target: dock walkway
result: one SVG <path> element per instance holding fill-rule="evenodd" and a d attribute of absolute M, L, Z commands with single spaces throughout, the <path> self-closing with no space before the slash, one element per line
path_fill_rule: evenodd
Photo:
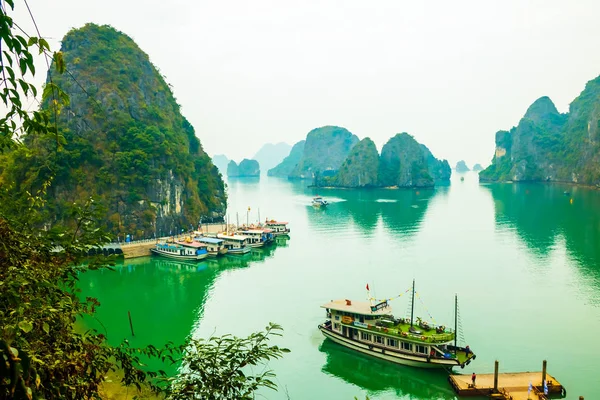
<path fill-rule="evenodd" d="M 498 399 L 527 400 L 535 400 L 548 398 L 543 394 L 542 372 L 521 372 L 517 373 L 498 373 L 498 379 L 497 390 L 494 389 L 494 374 L 477 374 L 476 379 L 475 386 L 472 386 L 471 375 L 450 375 L 449 380 L 451 385 L 459 396 L 487 396 Z M 564 387 L 552 376 L 546 373 L 548 392 L 549 395 L 556 394 L 561 395 L 566 395 Z M 529 394 L 529 386 L 531 382 L 532 388 Z"/>

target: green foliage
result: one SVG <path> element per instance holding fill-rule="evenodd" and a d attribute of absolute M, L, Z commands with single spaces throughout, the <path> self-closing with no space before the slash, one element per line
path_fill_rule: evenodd
<path fill-rule="evenodd" d="M 71 204 L 93 196 L 106 212 L 100 219 L 102 226 L 116 235 L 138 231 L 164 233 L 177 226 L 195 225 L 203 217 L 215 217 L 223 214 L 226 202 L 224 184 L 218 171 L 204 151 L 190 123 L 183 117 L 167 83 L 150 62 L 148 58 L 129 37 L 110 27 L 88 24 L 82 28 L 70 31 L 63 40 L 61 57 L 54 60 L 56 68 L 68 65 L 70 74 L 57 77 L 46 83 L 42 111 L 51 111 L 54 103 L 52 95 L 59 86 L 70 96 L 70 104 L 62 97 L 63 108 L 56 113 L 47 113 L 51 123 L 59 127 L 60 140 L 46 137 L 26 135 L 25 140 L 29 148 L 29 158 L 24 160 L 16 153 L 5 156 L 0 181 L 9 184 L 14 194 L 37 191 L 49 176 L 54 174 L 53 195 L 47 205 L 47 213 L 59 221 L 66 217 L 62 211 Z M 182 212 L 176 212 L 175 197 L 181 197 Z M 164 200 L 170 207 L 160 207 Z M 108 218 L 116 214 L 119 218 Z"/>
<path fill-rule="evenodd" d="M 256 391 L 260 388 L 278 389 L 273 380 L 275 374 L 266 368 L 266 364 L 271 360 L 280 358 L 290 350 L 267 343 L 271 336 L 281 336 L 282 327 L 271 323 L 266 327 L 264 332 L 256 332 L 245 338 L 240 338 L 229 335 L 218 337 L 212 337 L 207 340 L 201 339 L 191 339 L 184 351 L 182 373 L 177 377 L 171 380 L 171 384 L 167 387 L 168 398 L 173 400 L 196 399 L 254 399 Z M 261 372 L 255 373 L 251 372 L 256 368 Z"/>
<path fill-rule="evenodd" d="M 380 186 L 389 187 L 395 186 L 402 187 L 429 187 L 434 185 L 434 180 L 430 173 L 427 158 L 427 154 L 421 146 L 412 136 L 407 133 L 400 133 L 391 138 L 383 147 L 380 160 L 378 178 Z"/>
<path fill-rule="evenodd" d="M 353 147 L 348 156 L 341 166 L 335 177 L 328 183 L 330 186 L 353 187 L 374 187 L 378 185 L 377 176 L 379 168 L 379 154 L 373 141 L 369 138 L 365 138 Z"/>
<path fill-rule="evenodd" d="M 278 165 L 272 169 L 268 170 L 267 175 L 270 176 L 284 177 L 286 178 L 290 176 L 292 172 L 296 167 L 302 158 L 306 141 L 305 140 L 301 140 L 294 145 L 291 150 L 289 155 Z"/>

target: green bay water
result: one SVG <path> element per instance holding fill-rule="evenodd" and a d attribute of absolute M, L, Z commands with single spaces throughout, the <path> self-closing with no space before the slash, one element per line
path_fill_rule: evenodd
<path fill-rule="evenodd" d="M 418 296 L 415 302 L 416 315 L 453 327 L 455 292 L 459 298 L 459 313 L 464 340 L 477 353 L 477 359 L 459 373 L 493 373 L 494 360 L 500 360 L 500 370 L 508 372 L 541 370 L 543 359 L 548 360 L 548 371 L 567 387 L 569 398 L 600 399 L 600 380 L 595 362 L 600 354 L 595 342 L 600 332 L 600 191 L 579 187 L 539 184 L 478 184 L 476 173 L 455 174 L 450 185 L 428 190 L 318 190 L 307 187 L 308 183 L 272 178 L 229 180 L 229 222 L 255 222 L 259 217 L 289 221 L 290 239 L 244 257 L 232 256 L 191 265 L 158 258 L 128 259 L 114 271 L 93 271 L 80 275 L 82 294 L 97 297 L 101 303 L 96 320 L 88 323 L 108 335 L 110 343 L 117 344 L 126 338 L 134 345 L 180 343 L 188 336 L 205 337 L 229 333 L 241 336 L 263 329 L 270 320 L 284 326 L 284 336 L 273 341 L 291 349 L 284 359 L 270 362 L 280 389 L 260 393 L 269 399 L 348 399 L 369 397 L 375 399 L 455 399 L 444 372 L 423 370 L 399 366 L 361 355 L 325 340 L 316 327 L 326 315 L 319 305 L 336 298 L 366 300 L 366 283 L 377 298 L 386 298 L 405 293 L 415 278 Z M 404 316 L 410 311 L 408 294 L 390 302 L 395 316 Z M 315 194 L 323 195 L 331 204 L 327 209 L 314 209 L 309 203 Z M 127 314 L 131 312 L 135 335 L 131 335 Z"/>

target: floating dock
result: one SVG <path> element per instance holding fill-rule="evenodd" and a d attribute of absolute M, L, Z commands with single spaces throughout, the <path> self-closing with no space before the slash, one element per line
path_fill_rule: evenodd
<path fill-rule="evenodd" d="M 566 396 L 566 389 L 552 376 L 546 373 L 546 361 L 543 362 L 543 371 L 537 372 L 498 373 L 498 361 L 496 361 L 494 374 L 477 374 L 475 384 L 473 386 L 471 375 L 467 375 L 453 374 L 449 376 L 449 381 L 458 396 L 464 397 L 471 396 L 486 396 L 494 399 L 517 400 L 540 400 L 549 398 L 544 393 L 544 388 L 543 381 L 546 380 L 548 395 L 559 395 Z"/>

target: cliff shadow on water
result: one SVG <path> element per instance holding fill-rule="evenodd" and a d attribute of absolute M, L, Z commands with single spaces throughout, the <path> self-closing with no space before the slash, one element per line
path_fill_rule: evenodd
<path fill-rule="evenodd" d="M 318 350 L 326 355 L 326 362 L 321 369 L 324 373 L 341 379 L 346 382 L 357 386 L 367 391 L 370 396 L 377 395 L 383 392 L 391 392 L 400 397 L 407 396 L 411 399 L 456 399 L 455 395 L 448 382 L 448 374 L 444 371 L 426 370 L 397 365 L 386 361 L 363 355 L 334 343 L 329 340 L 324 340 Z"/>
<path fill-rule="evenodd" d="M 504 184 L 495 184 L 481 185 L 490 191 L 494 201 L 496 226 L 500 229 L 508 227 L 514 229 L 521 240 L 533 251 L 542 255 L 547 255 L 559 239 L 564 239 L 567 251 L 577 262 L 581 270 L 594 277 L 600 290 L 600 220 L 600 191 L 583 187 L 569 185 L 534 183 Z"/>
<path fill-rule="evenodd" d="M 352 224 L 365 233 L 373 231 L 378 225 L 381 218 L 383 226 L 394 234 L 406 235 L 410 236 L 417 232 L 431 200 L 439 194 L 446 193 L 448 188 L 440 187 L 441 188 L 421 189 L 321 189 L 318 193 L 330 202 L 329 206 L 324 209 L 315 209 L 307 204 L 308 220 L 310 224 L 316 227 L 348 227 Z"/>
<path fill-rule="evenodd" d="M 240 256 L 234 255 L 207 259 L 200 262 L 185 262 L 158 257 L 146 257 L 129 260 L 121 260 L 112 271 L 107 269 L 86 272 L 79 275 L 79 287 L 83 297 L 96 297 L 100 303 L 94 318 L 83 318 L 82 323 L 86 329 L 95 329 L 99 332 L 105 334 L 112 345 L 118 345 L 125 339 L 134 347 L 141 347 L 151 344 L 159 348 L 170 342 L 180 345 L 189 337 L 195 324 L 202 318 L 206 301 L 213 286 L 219 275 L 225 271 L 249 267 L 273 255 L 276 246 L 272 246 Z M 178 367 L 171 365 L 163 365 L 159 360 L 148 360 L 149 369 L 162 369 L 173 375 Z M 134 335 L 132 335 L 127 313 L 131 314 Z"/>

